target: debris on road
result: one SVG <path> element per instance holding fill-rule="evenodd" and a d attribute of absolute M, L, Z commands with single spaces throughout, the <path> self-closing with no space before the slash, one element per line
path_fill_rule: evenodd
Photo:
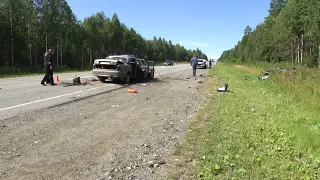
<path fill-rule="evenodd" d="M 127 92 L 132 93 L 137 93 L 137 90 L 135 89 L 128 89 Z"/>
<path fill-rule="evenodd" d="M 159 162 L 151 161 L 147 161 L 149 162 L 145 163 L 145 166 L 152 167 L 159 167 L 159 165 L 162 165 L 166 163 L 165 161 L 157 161 Z"/>
<path fill-rule="evenodd" d="M 74 79 L 73 77 L 73 83 L 74 85 L 79 84 L 81 84 L 80 77 L 76 75 Z"/>
<path fill-rule="evenodd" d="M 118 107 L 120 106 L 118 105 L 112 105 L 111 107 L 113 108 Z"/>

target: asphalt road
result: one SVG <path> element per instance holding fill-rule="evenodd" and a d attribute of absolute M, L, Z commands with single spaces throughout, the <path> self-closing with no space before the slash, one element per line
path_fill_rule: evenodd
<path fill-rule="evenodd" d="M 44 75 L 38 76 L 33 76 L 13 78 L 0 79 L 0 120 L 8 118 L 27 111 L 30 111 L 53 106 L 80 98 L 89 97 L 89 96 L 115 90 L 124 87 L 120 84 L 110 83 L 102 83 L 94 81 L 90 81 L 93 77 L 90 71 L 89 72 L 69 73 L 54 74 L 54 80 L 58 76 L 60 81 L 57 86 L 42 86 L 40 83 Z M 177 65 L 167 67 L 161 66 L 155 66 L 155 77 L 156 79 L 159 72 L 161 76 L 176 72 L 181 70 L 190 69 L 191 74 L 191 68 L 189 64 Z M 82 82 L 88 80 L 89 83 L 85 85 L 72 85 L 72 80 L 76 75 L 80 76 Z"/>

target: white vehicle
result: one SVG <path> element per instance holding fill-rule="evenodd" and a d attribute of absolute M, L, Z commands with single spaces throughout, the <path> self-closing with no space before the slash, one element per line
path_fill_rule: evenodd
<path fill-rule="evenodd" d="M 197 68 L 201 68 L 206 69 L 207 67 L 207 60 L 205 59 L 199 59 L 197 60 L 198 62 Z"/>

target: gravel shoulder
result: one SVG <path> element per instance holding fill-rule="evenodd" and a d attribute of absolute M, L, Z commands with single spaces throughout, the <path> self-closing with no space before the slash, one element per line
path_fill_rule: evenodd
<path fill-rule="evenodd" d="M 179 145 L 184 136 L 193 115 L 204 101 L 207 93 L 207 88 L 204 83 L 200 83 L 191 77 L 191 68 L 157 78 L 152 82 L 137 84 L 110 92 L 47 108 L 28 112 L 0 121 L 0 179 L 162 179 L 159 173 L 169 165 L 171 154 L 175 147 Z M 139 93 L 127 93 L 128 88 L 136 88 Z M 206 76 L 209 70 L 200 70 L 196 73 Z M 201 76 L 200 80 L 205 82 L 208 78 Z"/>

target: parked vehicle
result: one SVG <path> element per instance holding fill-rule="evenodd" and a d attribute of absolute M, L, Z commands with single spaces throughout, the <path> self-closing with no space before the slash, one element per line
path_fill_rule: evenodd
<path fill-rule="evenodd" d="M 201 68 L 206 69 L 207 67 L 207 61 L 204 59 L 198 59 L 198 63 L 197 68 Z"/>
<path fill-rule="evenodd" d="M 147 62 L 143 59 L 137 58 L 133 55 L 112 55 L 114 56 L 109 56 L 104 59 L 98 59 L 94 60 L 92 73 L 93 75 L 98 77 L 99 81 L 104 82 L 108 79 L 109 80 L 120 80 L 127 84 L 133 79 L 137 80 L 149 78 L 153 78 L 154 76 L 154 63 L 153 61 L 149 61 Z"/>
<path fill-rule="evenodd" d="M 167 60 L 164 62 L 164 66 L 173 66 L 173 60 Z"/>

